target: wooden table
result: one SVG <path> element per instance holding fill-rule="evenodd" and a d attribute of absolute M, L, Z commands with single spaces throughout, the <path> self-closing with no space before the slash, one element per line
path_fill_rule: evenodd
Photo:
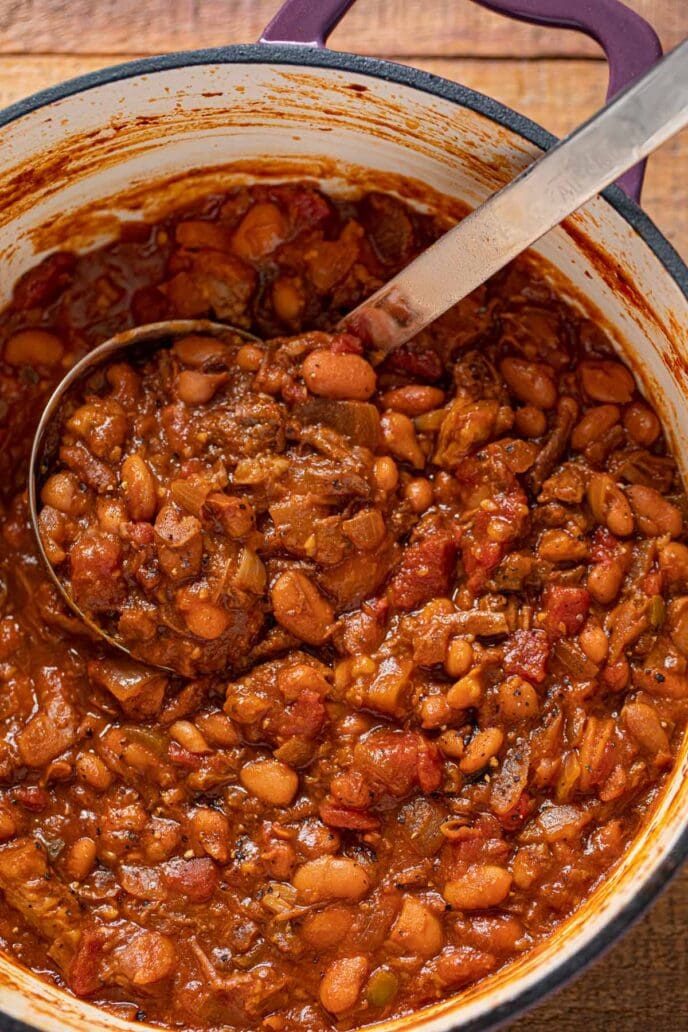
<path fill-rule="evenodd" d="M 389 57 L 454 79 L 505 102 L 559 135 L 580 121 L 602 102 L 607 75 L 598 47 L 576 34 L 526 26 L 489 14 L 466 0 L 359 0 L 330 41 L 336 48 Z M 0 107 L 48 84 L 137 55 L 254 40 L 277 8 L 276 0 L 57 0 L 0 0 Z M 574 983 L 511 1026 L 510 1032 L 648 1032 L 682 1032 L 688 1028 L 688 873 L 687 869 L 639 924 L 608 955 Z M 643 199 L 646 210 L 682 254 L 688 258 L 688 133 L 666 145 L 651 161 Z M 688 36 L 688 0 L 628 0 L 657 28 L 666 49 Z M 598 0 L 571 0 L 574 8 Z"/>

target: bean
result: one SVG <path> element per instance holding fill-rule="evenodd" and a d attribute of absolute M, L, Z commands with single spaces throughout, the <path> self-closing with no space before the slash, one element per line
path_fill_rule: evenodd
<path fill-rule="evenodd" d="M 447 700 L 454 709 L 464 709 L 478 706 L 482 700 L 484 685 L 483 671 L 481 667 L 476 666 L 452 685 L 447 694 Z"/>
<path fill-rule="evenodd" d="M 331 633 L 334 615 L 333 607 L 322 595 L 306 575 L 296 570 L 289 570 L 278 577 L 271 589 L 271 598 L 274 617 L 284 628 L 302 640 L 313 645 L 322 645 Z"/>
<path fill-rule="evenodd" d="M 676 647 L 684 656 L 688 656 L 688 596 L 672 599 L 667 609 L 665 629 Z"/>
<path fill-rule="evenodd" d="M 535 438 L 543 436 L 547 429 L 547 418 L 543 410 L 531 405 L 527 405 L 515 411 L 515 426 L 518 432 L 522 437 L 531 438 Z"/>
<path fill-rule="evenodd" d="M 201 714 L 194 719 L 204 737 L 214 744 L 226 748 L 237 745 L 239 741 L 239 735 L 232 722 L 224 713 L 218 712 Z"/>
<path fill-rule="evenodd" d="M 561 529 L 550 529 L 544 531 L 540 538 L 537 549 L 539 558 L 552 563 L 565 562 L 576 562 L 586 558 L 588 549 L 585 540 Z"/>
<path fill-rule="evenodd" d="M 198 755 L 208 754 L 212 751 L 203 735 L 195 725 L 189 721 L 183 720 L 177 720 L 169 728 L 170 737 L 189 752 Z"/>
<path fill-rule="evenodd" d="M 71 845 L 65 859 L 65 866 L 68 876 L 75 881 L 83 881 L 91 872 L 95 863 L 97 849 L 95 841 L 89 837 L 81 837 Z"/>
<path fill-rule="evenodd" d="M 104 762 L 97 754 L 90 752 L 82 752 L 77 757 L 75 766 L 78 778 L 98 791 L 106 791 L 112 782 L 112 774 Z"/>
<path fill-rule="evenodd" d="M 538 695 L 533 685 L 525 679 L 517 675 L 513 675 L 499 685 L 497 692 L 498 706 L 498 712 L 503 719 L 510 723 L 516 723 L 537 716 L 540 710 Z"/>
<path fill-rule="evenodd" d="M 382 394 L 380 401 L 384 408 L 400 412 L 410 417 L 417 417 L 440 407 L 444 402 L 445 396 L 443 391 L 435 387 L 418 384 L 413 384 L 391 389 Z"/>
<path fill-rule="evenodd" d="M 632 508 L 625 494 L 609 474 L 593 473 L 590 478 L 587 491 L 587 498 L 594 517 L 598 523 L 605 524 L 612 533 L 620 537 L 628 536 L 634 532 L 634 522 Z"/>
<path fill-rule="evenodd" d="M 587 588 L 596 601 L 604 605 L 608 604 L 617 597 L 624 579 L 624 569 L 620 562 L 616 560 L 596 563 L 589 568 L 587 580 Z"/>
<path fill-rule="evenodd" d="M 489 763 L 490 759 L 498 753 L 502 746 L 504 739 L 504 733 L 498 727 L 491 727 L 478 732 L 468 744 L 459 765 L 462 772 L 466 774 L 474 773 L 484 768 Z"/>
<path fill-rule="evenodd" d="M 230 834 L 229 821 L 225 815 L 208 807 L 199 807 L 194 813 L 191 820 L 194 835 L 204 852 L 219 863 L 227 863 L 230 856 L 229 848 Z"/>
<path fill-rule="evenodd" d="M 666 582 L 672 586 L 688 586 L 688 546 L 679 542 L 671 541 L 659 549 L 658 558 L 661 571 Z"/>
<path fill-rule="evenodd" d="M 493 864 L 475 864 L 470 866 L 459 879 L 447 881 L 443 890 L 443 896 L 451 906 L 461 910 L 485 909 L 497 906 L 507 898 L 511 889 L 512 877 L 508 870 Z"/>
<path fill-rule="evenodd" d="M 354 916 L 351 908 L 341 905 L 333 905 L 322 910 L 308 913 L 301 924 L 301 935 L 306 942 L 317 950 L 322 950 L 337 946 L 345 940 L 351 928 Z"/>
<path fill-rule="evenodd" d="M 272 298 L 275 311 L 279 318 L 288 323 L 293 323 L 297 322 L 303 311 L 305 304 L 305 297 L 301 280 L 296 277 L 286 277 L 282 276 L 275 280 L 272 290 Z"/>
<path fill-rule="evenodd" d="M 426 959 L 439 952 L 443 944 L 443 932 L 441 922 L 435 914 L 414 897 L 409 895 L 404 897 L 401 910 L 390 932 L 389 940 L 399 946 L 405 954 L 415 954 Z"/>
<path fill-rule="evenodd" d="M 121 479 L 124 496 L 131 519 L 135 521 L 149 521 L 154 517 L 157 507 L 158 499 L 155 480 L 145 460 L 140 455 L 131 455 L 124 460 L 121 470 Z"/>
<path fill-rule="evenodd" d="M 292 882 L 305 904 L 312 904 L 337 899 L 360 900 L 367 894 L 371 886 L 370 878 L 364 866 L 351 858 L 346 857 L 326 855 L 307 861 L 296 870 Z"/>
<path fill-rule="evenodd" d="M 409 480 L 404 489 L 404 496 L 409 503 L 412 510 L 417 513 L 421 513 L 428 509 L 433 503 L 434 499 L 433 485 L 427 478 L 414 478 Z"/>
<path fill-rule="evenodd" d="M 661 426 L 658 418 L 649 406 L 640 401 L 635 401 L 625 409 L 623 420 L 624 427 L 634 442 L 642 447 L 649 447 L 653 445 L 661 433 Z"/>
<path fill-rule="evenodd" d="M 450 722 L 454 714 L 445 696 L 441 694 L 434 694 L 428 696 L 422 700 L 419 707 L 422 727 L 430 729 L 437 728 Z"/>
<path fill-rule="evenodd" d="M 621 363 L 610 360 L 591 360 L 580 362 L 579 373 L 582 387 L 586 394 L 595 401 L 616 404 L 625 404 L 631 401 L 635 388 L 635 382 L 630 372 Z"/>
<path fill-rule="evenodd" d="M 443 754 L 448 756 L 453 759 L 460 759 L 463 755 L 465 751 L 465 747 L 461 733 L 454 729 L 447 729 L 437 738 L 437 743 Z"/>
<path fill-rule="evenodd" d="M 185 622 L 190 633 L 207 641 L 211 641 L 220 637 L 227 629 L 230 623 L 230 617 L 226 610 L 219 605 L 209 602 L 193 600 L 184 613 Z"/>
<path fill-rule="evenodd" d="M 189 405 L 201 405 L 210 401 L 217 391 L 219 387 L 227 382 L 228 374 L 224 373 L 206 373 L 193 369 L 180 371 L 177 382 L 177 394 L 180 400 Z"/>
<path fill-rule="evenodd" d="M 518 358 L 509 357 L 502 360 L 500 364 L 500 372 L 510 392 L 527 405 L 531 405 L 539 409 L 549 409 L 555 406 L 557 399 L 557 391 L 552 368 L 543 363 L 533 362 Z"/>
<path fill-rule="evenodd" d="M 662 726 L 656 710 L 653 706 L 639 701 L 630 701 L 625 704 L 621 712 L 621 716 L 628 729 L 640 744 L 643 749 L 651 754 L 669 757 L 670 752 L 670 743 L 666 732 Z"/>
<path fill-rule="evenodd" d="M 603 628 L 596 624 L 588 621 L 579 634 L 579 644 L 589 660 L 599 666 L 605 662 L 608 652 L 608 640 Z"/>
<path fill-rule="evenodd" d="M 363 956 L 355 956 L 336 959 L 329 964 L 321 981 L 319 995 L 322 1006 L 328 1011 L 334 1014 L 340 1014 L 350 1009 L 356 1004 L 368 972 L 368 959 Z"/>
<path fill-rule="evenodd" d="M 41 500 L 44 505 L 49 506 L 67 515 L 76 516 L 82 514 L 88 506 L 89 500 L 89 492 L 80 489 L 78 478 L 72 473 L 68 471 L 62 471 L 52 475 L 46 480 L 41 489 Z"/>
<path fill-rule="evenodd" d="M 54 365 L 60 362 L 64 353 L 64 347 L 60 338 L 49 332 L 37 329 L 28 329 L 16 333 L 7 340 L 4 350 L 4 360 L 10 365 L 16 366 L 23 365 Z"/>
<path fill-rule="evenodd" d="M 373 471 L 376 483 L 380 491 L 387 493 L 394 491 L 398 483 L 399 477 L 398 469 L 393 459 L 388 456 L 383 456 L 375 459 Z"/>
<path fill-rule="evenodd" d="M 578 451 L 582 451 L 590 445 L 604 437 L 612 427 L 617 424 L 621 416 L 621 410 L 617 405 L 606 404 L 589 408 L 574 427 L 571 437 L 571 446 Z"/>
<path fill-rule="evenodd" d="M 367 401 L 375 392 L 377 379 L 373 367 L 364 359 L 358 355 L 349 353 L 336 353 L 323 349 L 318 349 L 309 353 L 302 365 L 302 373 L 305 384 L 311 393 L 331 399 Z"/>
<path fill-rule="evenodd" d="M 208 364 L 226 363 L 229 354 L 227 345 L 221 339 L 199 335 L 191 335 L 178 339 L 173 345 L 171 350 L 184 366 L 188 366 L 199 369 Z"/>
<path fill-rule="evenodd" d="M 3 805 L 0 809 L 0 842 L 4 842 L 9 840 L 16 834 L 17 828 L 15 818 L 8 808 Z"/>
<path fill-rule="evenodd" d="M 123 503 L 118 499 L 105 497 L 101 497 L 96 500 L 96 510 L 98 522 L 102 530 L 112 534 L 119 535 L 120 529 L 128 520 L 128 513 Z"/>
<path fill-rule="evenodd" d="M 247 790 L 263 802 L 276 806 L 285 807 L 291 804 L 298 790 L 299 782 L 297 773 L 290 767 L 281 761 L 273 759 L 253 760 L 240 770 L 240 781 Z"/>
<path fill-rule="evenodd" d="M 384 441 L 388 448 L 397 459 L 410 463 L 416 469 L 424 469 L 426 458 L 418 442 L 414 425 L 410 418 L 404 414 L 391 411 L 386 411 L 381 420 L 381 424 Z"/>
<path fill-rule="evenodd" d="M 270 202 L 260 202 L 255 204 L 247 211 L 232 237 L 232 250 L 246 261 L 257 261 L 274 251 L 289 236 L 289 222 L 278 206 Z"/>
<path fill-rule="evenodd" d="M 261 367 L 265 353 L 257 346 L 252 344 L 245 344 L 240 347 L 236 355 L 236 364 L 241 370 L 249 372 L 256 372 Z"/>
<path fill-rule="evenodd" d="M 639 531 L 647 536 L 659 536 L 668 535 L 673 538 L 681 534 L 683 527 L 683 518 L 678 508 L 668 501 L 655 489 L 638 484 L 633 484 L 626 490 L 632 509 L 635 514 Z"/>
<path fill-rule="evenodd" d="M 469 671 L 473 662 L 474 651 L 472 645 L 465 638 L 455 637 L 449 641 L 444 662 L 445 669 L 450 676 L 456 678 L 460 678 Z"/>

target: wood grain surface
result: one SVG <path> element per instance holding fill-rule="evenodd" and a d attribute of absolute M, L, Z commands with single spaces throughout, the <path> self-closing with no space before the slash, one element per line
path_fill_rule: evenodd
<path fill-rule="evenodd" d="M 332 37 L 331 44 L 339 49 L 391 57 L 463 83 L 500 100 L 560 135 L 591 113 L 603 100 L 607 73 L 596 46 L 577 34 L 525 26 L 488 13 L 467 0 L 359 0 Z M 255 40 L 276 9 L 274 0 L 0 0 L 0 107 L 60 80 L 138 55 Z M 509 1026 L 509 1032 L 688 1032 L 688 873 L 686 869 L 640 922 L 599 961 L 573 983 Z M 650 160 L 643 205 L 681 254 L 688 259 L 688 137 L 687 133 L 665 146 Z M 688 0 L 629 0 L 628 4 L 654 24 L 666 49 L 688 36 Z M 594 3 L 598 0 L 571 0 L 572 6 Z"/>

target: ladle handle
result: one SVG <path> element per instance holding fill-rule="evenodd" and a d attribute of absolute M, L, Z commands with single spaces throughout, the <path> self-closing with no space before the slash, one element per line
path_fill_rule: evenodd
<path fill-rule="evenodd" d="M 688 124 L 688 41 L 684 42 L 643 76 L 430 247 L 348 317 L 346 323 L 384 353 L 405 342 L 509 262 L 619 176 Z"/>

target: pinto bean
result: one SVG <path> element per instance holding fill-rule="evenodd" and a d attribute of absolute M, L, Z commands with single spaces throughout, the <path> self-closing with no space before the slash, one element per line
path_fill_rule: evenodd
<path fill-rule="evenodd" d="M 635 515 L 639 531 L 647 536 L 659 536 L 668 535 L 673 538 L 681 534 L 683 526 L 682 516 L 678 508 L 668 501 L 656 489 L 636 484 L 630 486 L 627 490 L 629 501 Z"/>
<path fill-rule="evenodd" d="M 516 429 L 521 436 L 527 438 L 535 438 L 543 436 L 547 429 L 547 418 L 543 410 L 532 405 L 527 405 L 522 408 L 516 410 L 514 418 Z"/>
<path fill-rule="evenodd" d="M 579 635 L 579 642 L 582 649 L 590 660 L 598 666 L 602 664 L 606 659 L 608 653 L 609 645 L 607 637 L 602 627 L 589 621 L 583 628 Z"/>
<path fill-rule="evenodd" d="M 391 930 L 389 939 L 402 949 L 404 953 L 416 954 L 424 958 L 428 958 L 438 953 L 443 946 L 443 933 L 441 923 L 437 916 L 413 896 L 404 896 L 401 910 Z"/>
<path fill-rule="evenodd" d="M 688 587 L 688 546 L 679 542 L 671 541 L 659 549 L 659 565 L 666 582 L 671 586 L 679 586 Z"/>
<path fill-rule="evenodd" d="M 449 641 L 445 657 L 444 664 L 446 670 L 450 677 L 460 678 L 467 674 L 471 667 L 473 662 L 474 653 L 473 648 L 470 642 L 464 638 L 454 637 Z"/>
<path fill-rule="evenodd" d="M 240 781 L 248 791 L 263 802 L 274 806 L 285 807 L 291 804 L 298 790 L 299 781 L 297 773 L 286 764 L 278 760 L 270 759 L 254 761 L 245 765 L 240 772 Z"/>
<path fill-rule="evenodd" d="M 623 423 L 626 431 L 636 444 L 642 447 L 650 447 L 655 443 L 661 432 L 661 426 L 658 418 L 651 408 L 641 401 L 635 401 L 624 410 Z"/>
<path fill-rule="evenodd" d="M 189 721 L 183 720 L 177 720 L 169 728 L 170 737 L 189 752 L 199 755 L 210 753 L 211 750 L 204 736 L 194 724 Z"/>
<path fill-rule="evenodd" d="M 74 842 L 69 849 L 65 861 L 65 867 L 69 878 L 75 881 L 83 881 L 91 872 L 96 860 L 96 843 L 91 837 L 81 837 Z"/>
<path fill-rule="evenodd" d="M 592 473 L 587 490 L 587 498 L 594 517 L 598 523 L 606 525 L 611 532 L 620 537 L 625 537 L 633 533 L 634 523 L 632 508 L 623 491 L 608 474 Z"/>
<path fill-rule="evenodd" d="M 367 894 L 371 886 L 371 881 L 365 867 L 358 862 L 347 857 L 326 855 L 306 862 L 297 869 L 292 880 L 294 886 L 305 903 L 309 904 L 338 899 L 360 900 Z"/>
<path fill-rule="evenodd" d="M 232 250 L 246 261 L 257 261 L 274 251 L 289 236 L 289 221 L 276 204 L 268 202 L 260 202 L 255 204 L 247 211 L 232 238 Z"/>
<path fill-rule="evenodd" d="M 180 371 L 177 383 L 177 394 L 180 400 L 189 405 L 201 405 L 210 401 L 218 390 L 228 379 L 228 373 L 206 373 L 193 369 Z"/>
<path fill-rule="evenodd" d="M 571 446 L 578 451 L 582 451 L 594 442 L 600 440 L 611 428 L 617 424 L 621 416 L 621 410 L 617 405 L 605 404 L 589 408 L 575 426 L 571 436 Z"/>
<path fill-rule="evenodd" d="M 512 883 L 512 875 L 504 868 L 490 864 L 476 864 L 470 866 L 460 878 L 446 882 L 442 894 L 449 904 L 459 910 L 486 909 L 500 905 L 508 897 Z"/>
<path fill-rule="evenodd" d="M 513 357 L 506 357 L 500 364 L 500 371 L 510 392 L 527 405 L 531 405 L 540 409 L 549 409 L 555 406 L 557 399 L 557 390 L 552 369 L 547 364 Z"/>
<path fill-rule="evenodd" d="M 504 735 L 501 729 L 496 727 L 491 727 L 478 732 L 467 746 L 459 765 L 462 772 L 468 774 L 472 774 L 485 767 L 493 756 L 497 754 L 501 748 L 504 740 Z"/>
<path fill-rule="evenodd" d="M 426 461 L 425 455 L 420 447 L 413 423 L 409 417 L 399 412 L 387 411 L 381 419 L 381 426 L 385 443 L 394 456 L 399 460 L 410 463 L 416 469 L 424 468 Z"/>
<path fill-rule="evenodd" d="M 427 478 L 412 478 L 406 485 L 404 489 L 404 496 L 408 502 L 412 510 L 417 513 L 421 513 L 428 509 L 433 503 L 434 499 L 433 485 Z"/>
<path fill-rule="evenodd" d="M 301 929 L 303 938 L 316 949 L 321 950 L 330 948 L 338 945 L 345 940 L 353 922 L 354 915 L 350 907 L 335 904 L 320 911 L 312 911 L 304 918 Z"/>
<path fill-rule="evenodd" d="M 688 596 L 672 599 L 667 608 L 665 628 L 675 646 L 683 655 L 688 657 Z"/>
<path fill-rule="evenodd" d="M 400 412 L 410 417 L 416 417 L 440 407 L 444 403 L 445 393 L 438 388 L 420 384 L 414 384 L 390 389 L 381 396 L 380 401 L 384 408 Z"/>
<path fill-rule="evenodd" d="M 649 704 L 638 701 L 630 701 L 625 704 L 621 712 L 621 717 L 631 733 L 636 739 L 644 750 L 654 755 L 668 756 L 670 751 L 670 743 L 666 732 L 662 726 L 655 707 Z"/>
<path fill-rule="evenodd" d="M 399 473 L 396 464 L 392 458 L 388 456 L 383 456 L 375 459 L 374 472 L 375 481 L 379 490 L 385 493 L 389 493 L 395 489 L 398 483 L 399 477 Z"/>
<path fill-rule="evenodd" d="M 606 605 L 617 597 L 624 579 L 624 570 L 622 565 L 617 559 L 593 564 L 589 569 L 587 580 L 587 587 L 594 599 L 601 604 Z"/>
<path fill-rule="evenodd" d="M 333 607 L 322 595 L 306 575 L 296 570 L 289 570 L 278 577 L 271 589 L 271 598 L 274 616 L 278 623 L 302 640 L 314 645 L 322 645 L 331 633 L 334 616 Z"/>
<path fill-rule="evenodd" d="M 632 375 L 621 363 L 610 360 L 590 360 L 580 362 L 579 373 L 582 387 L 586 394 L 593 400 L 606 403 L 617 404 L 625 404 L 631 401 L 635 388 L 635 382 Z"/>
<path fill-rule="evenodd" d="M 26 365 L 30 366 L 37 365 L 51 366 L 60 362 L 64 353 L 64 346 L 59 337 L 52 333 L 38 329 L 28 329 L 16 333 L 7 340 L 4 350 L 4 360 L 10 365 L 17 366 Z"/>
<path fill-rule="evenodd" d="M 319 995 L 322 1006 L 328 1011 L 334 1014 L 340 1014 L 350 1009 L 356 1004 L 368 972 L 368 961 L 366 957 L 360 956 L 338 958 L 330 963 L 321 981 Z"/>
<path fill-rule="evenodd" d="M 152 519 L 156 512 L 158 499 L 155 480 L 145 460 L 140 455 L 130 455 L 124 461 L 121 468 L 121 476 L 123 492 L 131 519 L 137 521 L 147 521 Z"/>
<path fill-rule="evenodd" d="M 309 353 L 302 365 L 302 374 L 306 385 L 311 393 L 327 398 L 344 400 L 367 401 L 375 392 L 377 379 L 373 367 L 359 355 L 347 353 L 337 353 L 324 349 L 317 349 Z"/>
<path fill-rule="evenodd" d="M 89 492 L 81 489 L 79 479 L 71 471 L 61 471 L 50 476 L 42 486 L 40 495 L 43 505 L 51 507 L 66 515 L 77 516 L 83 513 L 88 506 L 90 496 Z"/>
<path fill-rule="evenodd" d="M 498 686 L 497 696 L 500 716 L 505 720 L 511 723 L 515 723 L 532 718 L 538 715 L 540 707 L 538 696 L 536 691 L 531 683 L 518 675 L 513 675 Z"/>

